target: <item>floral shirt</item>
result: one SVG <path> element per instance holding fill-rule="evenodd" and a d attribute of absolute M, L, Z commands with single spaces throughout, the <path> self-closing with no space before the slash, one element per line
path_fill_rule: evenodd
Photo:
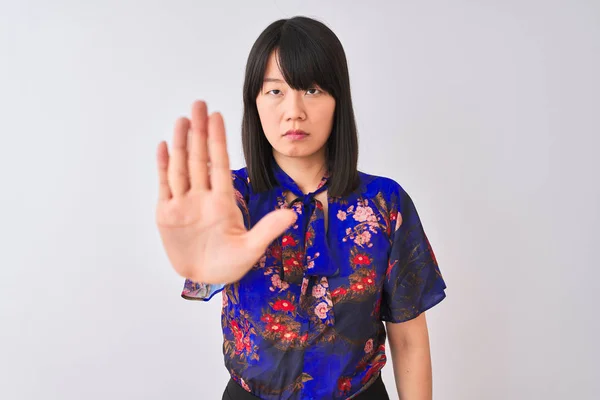
<path fill-rule="evenodd" d="M 323 204 L 313 196 L 327 188 L 327 172 L 315 192 L 304 194 L 290 177 L 274 161 L 273 170 L 279 185 L 267 192 L 253 193 L 245 167 L 231 172 L 239 207 L 244 215 L 246 227 L 250 228 L 267 213 L 279 208 L 292 208 L 299 214 L 296 223 L 270 244 L 261 258 L 240 281 L 225 285 L 211 285 L 186 279 L 182 294 L 185 299 L 209 301 L 216 293 L 222 292 L 222 321 L 225 365 L 234 380 L 255 396 L 265 400 L 299 399 L 348 399 L 363 391 L 376 380 L 386 361 L 386 331 L 383 321 L 398 323 L 412 319 L 444 299 L 446 286 L 414 204 L 405 190 L 393 179 L 359 172 L 361 186 L 347 197 L 328 197 L 328 226 L 325 230 Z M 285 201 L 288 190 L 298 197 L 289 204 Z"/>

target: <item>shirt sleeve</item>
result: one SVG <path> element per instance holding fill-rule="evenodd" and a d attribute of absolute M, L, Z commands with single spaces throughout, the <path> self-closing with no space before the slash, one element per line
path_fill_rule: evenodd
<path fill-rule="evenodd" d="M 399 184 L 395 183 L 390 202 L 390 220 L 395 229 L 391 236 L 391 246 L 388 261 L 388 266 L 384 280 L 380 316 L 381 320 L 396 323 L 403 322 L 414 318 L 442 301 L 446 296 L 445 291 L 446 285 L 439 268 L 435 256 L 425 232 L 416 208 L 410 196 Z"/>
<path fill-rule="evenodd" d="M 201 282 L 196 282 L 186 278 L 184 282 L 184 286 L 180 296 L 187 300 L 199 300 L 208 301 L 216 294 L 224 290 L 225 284 L 208 284 Z M 248 185 L 242 176 L 240 176 L 232 170 L 231 172 L 233 183 L 236 202 L 242 212 L 246 228 L 248 229 L 250 222 L 250 218 L 247 205 L 248 197 Z"/>

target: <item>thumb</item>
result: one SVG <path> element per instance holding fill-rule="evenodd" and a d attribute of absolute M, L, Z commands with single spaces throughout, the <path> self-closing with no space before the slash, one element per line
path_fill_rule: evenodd
<path fill-rule="evenodd" d="M 297 215 L 295 211 L 287 209 L 282 209 L 270 212 L 264 216 L 253 226 L 251 230 L 247 232 L 247 236 L 248 242 L 251 247 L 264 252 L 271 242 L 286 231 L 297 219 Z"/>

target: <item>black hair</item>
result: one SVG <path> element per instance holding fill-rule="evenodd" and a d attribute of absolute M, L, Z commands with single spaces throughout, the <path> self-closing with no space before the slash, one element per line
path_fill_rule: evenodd
<path fill-rule="evenodd" d="M 332 130 L 326 144 L 326 160 L 329 173 L 328 186 L 328 196 L 335 197 L 346 196 L 359 187 L 358 160 L 358 136 L 351 98 L 350 83 L 346 57 L 342 46 L 336 35 L 322 22 L 303 16 L 296 16 L 289 19 L 281 19 L 272 23 L 261 33 L 251 49 L 247 60 L 243 90 L 244 109 L 242 123 L 242 144 L 248 175 L 254 192 L 260 192 L 269 190 L 277 185 L 272 170 L 273 157 L 272 148 L 263 131 L 256 104 L 256 98 L 263 85 L 264 76 L 269 58 L 272 52 L 276 52 L 278 64 L 284 78 L 288 85 L 295 90 L 309 90 L 315 83 L 333 97 L 336 102 Z"/>

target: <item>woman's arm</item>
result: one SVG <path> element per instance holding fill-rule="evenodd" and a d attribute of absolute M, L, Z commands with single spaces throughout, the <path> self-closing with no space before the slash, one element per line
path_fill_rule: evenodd
<path fill-rule="evenodd" d="M 422 312 L 418 317 L 401 323 L 386 322 L 386 327 L 392 359 L 395 381 L 400 400 L 432 400 L 432 373 L 429 340 L 425 312 Z"/>

